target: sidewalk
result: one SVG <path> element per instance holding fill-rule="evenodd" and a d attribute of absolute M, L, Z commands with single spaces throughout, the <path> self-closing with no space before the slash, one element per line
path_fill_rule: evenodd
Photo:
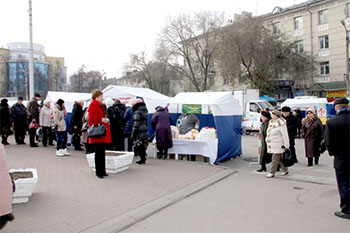
<path fill-rule="evenodd" d="M 107 221 L 167 195 L 175 192 L 224 171 L 224 167 L 212 166 L 194 162 L 167 160 L 160 160 L 148 159 L 146 165 L 142 166 L 134 163 L 127 171 L 107 177 L 103 180 L 97 179 L 93 171 L 89 167 L 84 153 L 70 150 L 71 156 L 65 157 L 56 157 L 54 147 L 48 147 L 30 148 L 29 145 L 17 145 L 10 139 L 11 145 L 5 147 L 7 154 L 7 168 L 37 168 L 39 180 L 32 196 L 27 204 L 13 205 L 13 212 L 16 218 L 14 222 L 8 224 L 2 232 L 7 233 L 14 232 L 18 233 L 41 232 L 49 233 L 54 232 L 80 232 Z"/>

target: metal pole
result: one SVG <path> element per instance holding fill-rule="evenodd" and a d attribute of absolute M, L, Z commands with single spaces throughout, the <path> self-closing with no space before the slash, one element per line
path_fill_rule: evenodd
<path fill-rule="evenodd" d="M 346 24 L 345 26 L 345 21 L 343 20 L 341 20 L 341 24 L 342 24 L 345 30 L 346 42 L 346 73 L 344 77 L 345 77 L 346 87 L 346 96 L 348 97 L 350 96 L 349 83 L 349 73 L 350 69 L 349 64 L 349 39 L 347 33 Z"/>
<path fill-rule="evenodd" d="M 33 44 L 32 25 L 32 2 L 33 1 L 29 0 L 29 97 L 31 100 L 34 96 L 34 72 L 33 55 Z"/>

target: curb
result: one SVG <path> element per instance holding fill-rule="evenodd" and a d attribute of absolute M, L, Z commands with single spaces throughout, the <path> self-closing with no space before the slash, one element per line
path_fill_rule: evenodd
<path fill-rule="evenodd" d="M 225 170 L 184 188 L 150 202 L 135 209 L 111 219 L 100 224 L 94 226 L 86 230 L 82 231 L 82 233 L 113 233 L 120 232 L 129 228 L 139 222 L 168 207 L 192 195 L 197 193 L 218 182 L 236 173 L 236 171 L 229 169 L 225 169 Z"/>

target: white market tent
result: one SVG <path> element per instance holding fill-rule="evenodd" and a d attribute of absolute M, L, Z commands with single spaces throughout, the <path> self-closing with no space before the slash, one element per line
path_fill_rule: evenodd
<path fill-rule="evenodd" d="M 81 100 L 86 101 L 90 99 L 91 99 L 91 93 L 87 93 L 67 92 L 63 92 L 49 91 L 47 94 L 46 99 L 44 99 L 50 101 L 51 105 L 55 104 L 56 103 L 58 99 L 60 99 L 64 100 L 66 109 L 68 113 L 71 113 L 75 101 L 79 101 Z"/>
<path fill-rule="evenodd" d="M 128 87 L 113 85 L 109 85 L 102 91 L 104 94 L 104 99 L 111 98 L 118 98 L 120 101 L 128 106 L 132 106 L 131 105 L 132 100 L 138 97 L 142 97 L 145 103 L 149 113 L 153 113 L 155 111 L 155 107 L 160 106 L 162 106 L 170 100 L 170 97 L 167 96 L 147 88 L 142 88 Z"/>
<path fill-rule="evenodd" d="M 210 106 L 215 125 L 218 135 L 218 149 L 216 162 L 220 162 L 239 155 L 241 154 L 241 129 L 242 113 L 243 111 L 241 106 L 231 93 L 233 92 L 183 92 L 170 99 L 168 103 L 172 105 L 175 104 L 179 105 L 182 104 L 195 104 L 204 106 Z M 182 108 L 178 108 L 177 113 L 180 113 Z M 171 108 L 169 112 L 172 112 Z M 212 117 L 209 114 L 208 117 Z"/>
<path fill-rule="evenodd" d="M 328 103 L 327 98 L 308 98 L 304 99 L 286 99 L 281 105 L 281 107 L 287 106 L 294 110 L 297 108 L 301 108 L 300 109 L 305 111 L 309 108 L 313 108 L 319 104 L 326 104 Z"/>

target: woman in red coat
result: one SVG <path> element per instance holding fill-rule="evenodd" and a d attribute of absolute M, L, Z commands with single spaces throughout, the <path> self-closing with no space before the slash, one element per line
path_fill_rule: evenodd
<path fill-rule="evenodd" d="M 110 131 L 109 120 L 106 115 L 102 102 L 103 102 L 103 93 L 99 90 L 94 90 L 92 93 L 92 101 L 88 109 L 89 119 L 89 126 L 100 124 L 103 124 L 106 128 L 106 132 L 105 136 L 100 137 L 96 138 L 89 138 L 89 144 L 95 145 L 95 162 L 96 176 L 101 179 L 105 176 L 108 176 L 106 172 L 105 163 L 105 152 L 106 144 L 111 143 L 111 136 Z"/>

